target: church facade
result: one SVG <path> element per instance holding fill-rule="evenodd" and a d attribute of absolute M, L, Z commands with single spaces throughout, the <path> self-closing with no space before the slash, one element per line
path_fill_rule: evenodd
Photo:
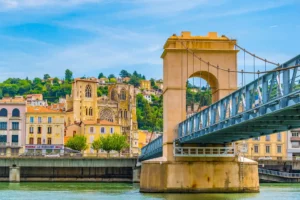
<path fill-rule="evenodd" d="M 66 98 L 66 125 L 65 136 L 70 136 L 74 135 L 74 128 L 73 126 L 79 126 L 76 133 L 81 132 L 78 134 L 86 134 L 83 132 L 85 124 L 95 124 L 101 126 L 101 122 L 108 121 L 112 125 L 117 125 L 121 127 L 121 133 L 127 136 L 130 147 L 127 152 L 133 155 L 138 154 L 138 129 L 136 113 L 136 96 L 134 86 L 127 84 L 123 84 L 121 83 L 109 85 L 108 95 L 106 96 L 97 97 L 97 91 L 98 83 L 96 79 L 74 79 L 72 86 L 72 94 Z"/>

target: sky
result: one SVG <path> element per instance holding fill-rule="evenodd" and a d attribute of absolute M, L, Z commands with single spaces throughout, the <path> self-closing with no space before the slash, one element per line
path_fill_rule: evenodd
<path fill-rule="evenodd" d="M 231 38 L 237 39 L 239 45 L 260 56 L 281 64 L 300 53 L 300 1 L 294 0 L 195 0 L 0 0 L 0 82 L 10 77 L 23 78 L 27 77 L 31 78 L 38 77 L 42 78 L 45 73 L 62 78 L 66 69 L 70 69 L 75 77 L 85 76 L 89 77 L 93 76 L 97 77 L 100 72 L 108 75 L 112 73 L 117 75 L 123 68 L 131 73 L 135 70 L 149 78 L 162 78 L 162 61 L 160 57 L 166 39 L 174 33 L 180 35 L 181 31 L 191 31 L 193 35 L 205 35 L 209 32 L 216 32 L 220 35 L 224 34 Z M 239 54 L 239 67 L 243 66 L 241 56 Z M 247 66 L 251 64 L 251 59 L 247 58 Z"/>

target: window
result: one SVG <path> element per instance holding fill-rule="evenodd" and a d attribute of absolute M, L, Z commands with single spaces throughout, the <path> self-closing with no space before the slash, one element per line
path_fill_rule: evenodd
<path fill-rule="evenodd" d="M 101 127 L 101 133 L 105 133 L 105 127 Z"/>
<path fill-rule="evenodd" d="M 53 133 L 52 132 L 52 127 L 48 127 L 47 132 L 49 134 Z"/>
<path fill-rule="evenodd" d="M 12 130 L 19 130 L 19 122 L 12 122 Z"/>
<path fill-rule="evenodd" d="M 89 109 L 89 116 L 92 116 L 93 114 L 93 110 L 91 106 Z"/>
<path fill-rule="evenodd" d="M 299 133 L 297 132 L 292 132 L 292 137 L 298 137 L 299 135 Z"/>
<path fill-rule="evenodd" d="M 42 130 L 42 127 L 38 127 L 38 132 L 37 130 L 38 134 L 41 134 Z"/>
<path fill-rule="evenodd" d="M 19 109 L 15 108 L 16 109 L 13 109 L 12 113 L 12 117 L 20 117 L 20 113 Z"/>
<path fill-rule="evenodd" d="M 5 135 L 0 135 L 0 143 L 6 143 L 7 141 L 7 136 Z"/>
<path fill-rule="evenodd" d="M 299 142 L 291 142 L 292 148 L 299 148 L 300 147 Z"/>
<path fill-rule="evenodd" d="M 124 110 L 124 118 L 127 119 L 127 110 Z"/>
<path fill-rule="evenodd" d="M 277 133 L 277 141 L 281 141 L 281 133 Z"/>
<path fill-rule="evenodd" d="M 7 122 L 0 122 L 0 130 L 7 130 Z"/>
<path fill-rule="evenodd" d="M 76 131 L 73 131 L 73 138 L 76 134 Z"/>
<path fill-rule="evenodd" d="M 111 100 L 113 101 L 117 101 L 118 99 L 118 95 L 116 90 L 114 88 L 111 92 Z"/>
<path fill-rule="evenodd" d="M 90 127 L 90 133 L 94 133 L 94 127 Z"/>
<path fill-rule="evenodd" d="M 18 135 L 12 135 L 12 143 L 18 143 L 19 140 L 17 139 L 19 138 Z"/>
<path fill-rule="evenodd" d="M 38 117 L 38 123 L 41 123 L 42 122 L 42 118 L 40 117 Z"/>
<path fill-rule="evenodd" d="M 34 131 L 34 127 L 30 127 L 29 129 L 29 133 L 33 133 Z"/>
<path fill-rule="evenodd" d="M 34 138 L 32 137 L 30 138 L 29 139 L 29 144 L 34 144 Z"/>
<path fill-rule="evenodd" d="M 114 128 L 112 126 L 110 129 L 110 133 L 113 134 L 114 132 Z"/>
<path fill-rule="evenodd" d="M 3 108 L 0 110 L 0 117 L 7 117 L 7 109 Z"/>
<path fill-rule="evenodd" d="M 34 123 L 34 117 L 30 117 L 30 123 Z"/>
<path fill-rule="evenodd" d="M 85 97 L 90 98 L 92 97 L 92 90 L 90 85 L 87 85 L 85 91 Z"/>
<path fill-rule="evenodd" d="M 266 135 L 265 140 L 266 141 L 270 141 L 270 135 Z"/>
<path fill-rule="evenodd" d="M 258 153 L 259 151 L 259 146 L 258 145 L 254 145 L 254 153 Z"/>
<path fill-rule="evenodd" d="M 52 123 L 52 117 L 48 117 L 48 123 Z"/>
<path fill-rule="evenodd" d="M 281 145 L 278 145 L 277 148 L 277 153 L 282 153 L 282 149 Z"/>
<path fill-rule="evenodd" d="M 270 146 L 268 144 L 266 147 L 266 153 L 270 153 Z"/>
<path fill-rule="evenodd" d="M 120 96 L 120 100 L 126 100 L 126 91 L 127 90 L 123 89 L 122 88 Z"/>
<path fill-rule="evenodd" d="M 37 138 L 37 144 L 41 144 L 41 138 Z"/>
<path fill-rule="evenodd" d="M 120 118 L 123 118 L 123 112 L 124 111 L 120 110 Z"/>
<path fill-rule="evenodd" d="M 259 141 L 260 139 L 260 137 L 257 137 L 253 138 L 253 141 Z"/>
<path fill-rule="evenodd" d="M 100 120 L 106 120 L 112 122 L 114 121 L 114 114 L 112 110 L 110 109 L 103 109 L 100 113 Z"/>
<path fill-rule="evenodd" d="M 47 144 L 50 145 L 52 144 L 52 139 L 51 138 L 47 138 Z"/>

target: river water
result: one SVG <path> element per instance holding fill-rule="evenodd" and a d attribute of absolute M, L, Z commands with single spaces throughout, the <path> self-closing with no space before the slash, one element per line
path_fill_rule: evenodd
<path fill-rule="evenodd" d="M 261 184 L 260 193 L 252 194 L 149 194 L 139 193 L 139 188 L 138 184 L 112 183 L 56 183 L 0 183 L 0 200 L 75 200 L 148 200 L 194 200 L 198 199 L 205 200 L 250 200 L 254 199 L 259 200 L 300 200 L 300 184 Z"/>

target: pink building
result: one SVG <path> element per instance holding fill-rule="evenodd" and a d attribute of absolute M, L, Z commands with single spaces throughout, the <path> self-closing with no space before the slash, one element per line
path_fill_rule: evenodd
<path fill-rule="evenodd" d="M 24 101 L 16 101 L 12 98 L 10 101 L 4 100 L 6 101 L 0 100 L 0 156 L 5 156 L 16 155 L 23 152 L 23 147 L 25 144 L 25 119 L 26 105 Z"/>

